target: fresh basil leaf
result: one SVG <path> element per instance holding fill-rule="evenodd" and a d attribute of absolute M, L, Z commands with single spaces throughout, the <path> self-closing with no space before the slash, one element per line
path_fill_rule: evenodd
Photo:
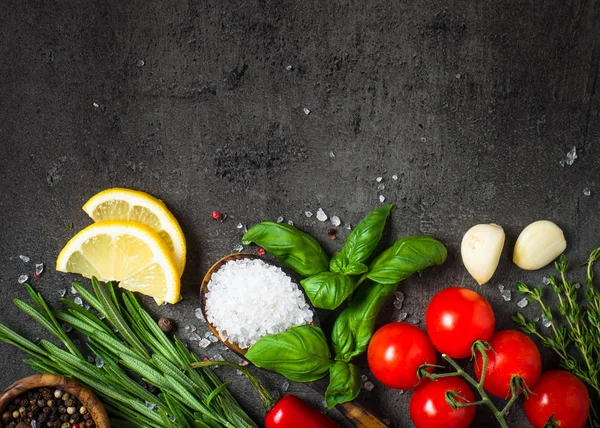
<path fill-rule="evenodd" d="M 353 230 L 350 234 L 342 250 L 334 256 L 330 262 L 330 271 L 341 273 L 352 275 L 345 268 L 352 264 L 364 264 L 375 249 L 380 241 L 387 218 L 395 208 L 395 205 L 387 204 L 379 207 L 367 215 Z"/>
<path fill-rule="evenodd" d="M 348 276 L 342 274 L 329 272 L 323 272 L 318 274 L 308 277 L 300 281 L 301 284 L 313 305 L 317 308 L 332 310 L 338 307 L 356 288 L 356 280 Z"/>
<path fill-rule="evenodd" d="M 409 276 L 430 266 L 435 265 L 440 265 L 446 260 L 447 252 L 445 246 L 430 236 L 411 236 L 402 238 L 396 241 L 394 245 L 383 252 L 371 263 L 369 271 L 364 277 L 376 282 L 384 284 L 395 284 L 403 280 Z"/>
<path fill-rule="evenodd" d="M 381 309 L 390 297 L 394 294 L 397 289 L 397 284 L 380 284 L 367 282 L 359 286 L 348 307 L 339 315 L 334 324 L 332 335 L 332 344 L 336 355 L 336 359 L 347 362 L 366 351 L 369 342 L 372 336 L 374 329 L 375 321 Z"/>
<path fill-rule="evenodd" d="M 361 375 L 359 367 L 354 364 L 341 361 L 335 361 L 330 368 L 330 382 L 325 394 L 326 406 L 331 409 L 336 405 L 354 400 L 360 392 L 361 388 Z"/>
<path fill-rule="evenodd" d="M 327 271 L 329 266 L 328 257 L 323 249 L 316 240 L 309 235 L 290 225 L 271 222 L 263 222 L 255 225 L 245 233 L 242 239 L 242 244 L 247 245 L 253 242 L 275 256 L 290 267 L 299 274 L 303 276 L 308 276 Z"/>
<path fill-rule="evenodd" d="M 300 382 L 310 382 L 324 377 L 328 373 L 332 360 L 326 339 L 320 327 L 305 325 L 291 328 L 284 332 L 273 335 L 263 337 L 250 347 L 245 356 L 252 363 L 259 367 L 278 372 L 290 380 Z"/>
<path fill-rule="evenodd" d="M 358 262 L 349 262 L 349 264 L 343 268 L 343 273 L 346 275 L 359 275 L 368 271 L 368 266 L 362 263 Z"/>

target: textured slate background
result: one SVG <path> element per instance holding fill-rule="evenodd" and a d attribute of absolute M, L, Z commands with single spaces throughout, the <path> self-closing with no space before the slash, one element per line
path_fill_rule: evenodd
<path fill-rule="evenodd" d="M 16 278 L 32 271 L 34 262 L 46 262 L 47 272 L 32 283 L 54 303 L 75 277 L 53 272 L 54 257 L 74 233 L 63 226 L 72 220 L 77 230 L 91 223 L 79 208 L 93 193 L 111 186 L 137 187 L 163 199 L 181 221 L 190 249 L 183 289 L 185 300 L 176 306 L 150 310 L 176 319 L 185 338 L 184 326 L 196 323 L 197 287 L 208 266 L 239 244 L 238 222 L 250 224 L 282 215 L 318 238 L 331 253 L 340 248 L 348 231 L 342 230 L 338 241 L 330 241 L 325 233 L 329 225 L 305 217 L 303 211 L 321 208 L 353 224 L 379 203 L 376 177 L 383 176 L 385 200 L 399 205 L 385 239 L 388 243 L 405 234 L 430 233 L 447 244 L 451 253 L 445 266 L 405 282 L 406 310 L 421 327 L 426 304 L 436 291 L 455 283 L 481 291 L 495 307 L 499 327 L 508 328 L 517 303 L 502 301 L 497 284 L 511 286 L 515 280 L 537 281 L 551 270 L 533 273 L 518 271 L 510 261 L 512 244 L 525 224 L 543 218 L 554 220 L 566 230 L 569 259 L 580 262 L 600 241 L 598 210 L 600 206 L 600 132 L 598 84 L 600 53 L 600 4 L 597 0 L 549 1 L 328 1 L 81 1 L 3 0 L 0 4 L 0 237 L 0 288 L 4 299 L 0 321 L 34 338 L 43 334 L 10 303 L 13 297 L 26 297 Z M 479 289 L 460 263 L 459 244 L 463 233 L 475 223 L 493 221 L 505 226 L 508 243 L 497 274 L 490 284 Z M 359 397 L 396 426 L 411 426 L 407 411 L 409 395 L 387 389 L 375 381 L 375 389 Z M 0 386 L 30 373 L 19 351 L 0 344 Z M 237 381 L 235 391 L 254 417 L 260 418 L 261 408 L 243 382 Z M 320 405 L 322 398 L 305 386 L 292 383 L 290 390 Z M 579 155 L 572 167 L 558 163 L 574 145 Z M 527 426 L 519 405 L 509 418 L 511 426 Z M 495 426 L 483 408 L 477 414 L 476 426 Z M 378 322 L 394 321 L 399 312 L 389 305 Z M 282 378 L 260 372 L 271 388 L 281 388 Z M 214 208 L 230 214 L 222 225 L 209 217 Z M 206 352 L 236 358 L 215 345 Z M 546 353 L 544 368 L 556 367 L 556 360 Z M 28 254 L 33 262 L 25 265 L 17 255 Z M 591 188 L 592 196 L 583 196 L 583 188 Z"/>

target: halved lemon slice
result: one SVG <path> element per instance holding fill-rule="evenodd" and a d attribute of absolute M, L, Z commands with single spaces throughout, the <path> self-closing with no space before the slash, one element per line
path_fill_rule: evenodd
<path fill-rule="evenodd" d="M 149 226 L 156 231 L 172 253 L 180 275 L 183 273 L 186 261 L 186 244 L 184 235 L 178 222 L 162 201 L 147 193 L 125 188 L 112 188 L 100 192 L 92 197 L 84 204 L 83 209 L 94 221 L 115 220 L 127 220 L 136 221 Z"/>
<path fill-rule="evenodd" d="M 154 297 L 157 302 L 165 301 L 173 304 L 178 302 L 180 294 L 180 276 L 170 250 L 156 232 L 148 226 L 132 221 L 100 221 L 85 228 L 74 236 L 61 251 L 57 259 L 57 271 L 77 273 L 89 278 L 95 276 L 101 281 L 119 281 L 120 287 Z"/>

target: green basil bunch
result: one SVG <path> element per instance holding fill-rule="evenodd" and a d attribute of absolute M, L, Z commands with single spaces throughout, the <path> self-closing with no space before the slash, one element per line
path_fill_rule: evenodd
<path fill-rule="evenodd" d="M 246 357 L 257 366 L 276 371 L 293 381 L 308 382 L 330 375 L 330 383 L 325 395 L 327 406 L 331 408 L 337 404 L 353 400 L 360 393 L 361 381 L 360 369 L 350 361 L 365 352 L 373 334 L 376 317 L 384 305 L 397 290 L 398 283 L 413 274 L 430 266 L 443 264 L 447 256 L 447 250 L 439 241 L 427 236 L 411 236 L 398 239 L 393 246 L 380 253 L 371 263 L 366 264 L 379 243 L 388 217 L 395 209 L 395 205 L 382 205 L 365 217 L 350 234 L 342 250 L 329 261 L 323 249 L 313 238 L 292 226 L 269 222 L 264 222 L 254 226 L 243 237 L 243 244 L 253 242 L 263 247 L 304 277 L 300 282 L 313 305 L 317 308 L 332 310 L 341 305 L 349 296 L 353 296 L 347 307 L 341 313 L 334 324 L 331 341 L 335 356 L 331 356 L 327 342 L 320 328 L 312 326 L 295 327 L 285 332 L 262 338 L 248 350 Z"/>

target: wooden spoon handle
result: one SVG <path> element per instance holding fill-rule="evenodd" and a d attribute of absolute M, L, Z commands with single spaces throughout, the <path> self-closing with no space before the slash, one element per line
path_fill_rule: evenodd
<path fill-rule="evenodd" d="M 387 428 L 387 425 L 380 419 L 363 406 L 360 402 L 354 400 L 354 401 L 341 404 L 336 407 L 355 427 L 368 428 Z"/>

